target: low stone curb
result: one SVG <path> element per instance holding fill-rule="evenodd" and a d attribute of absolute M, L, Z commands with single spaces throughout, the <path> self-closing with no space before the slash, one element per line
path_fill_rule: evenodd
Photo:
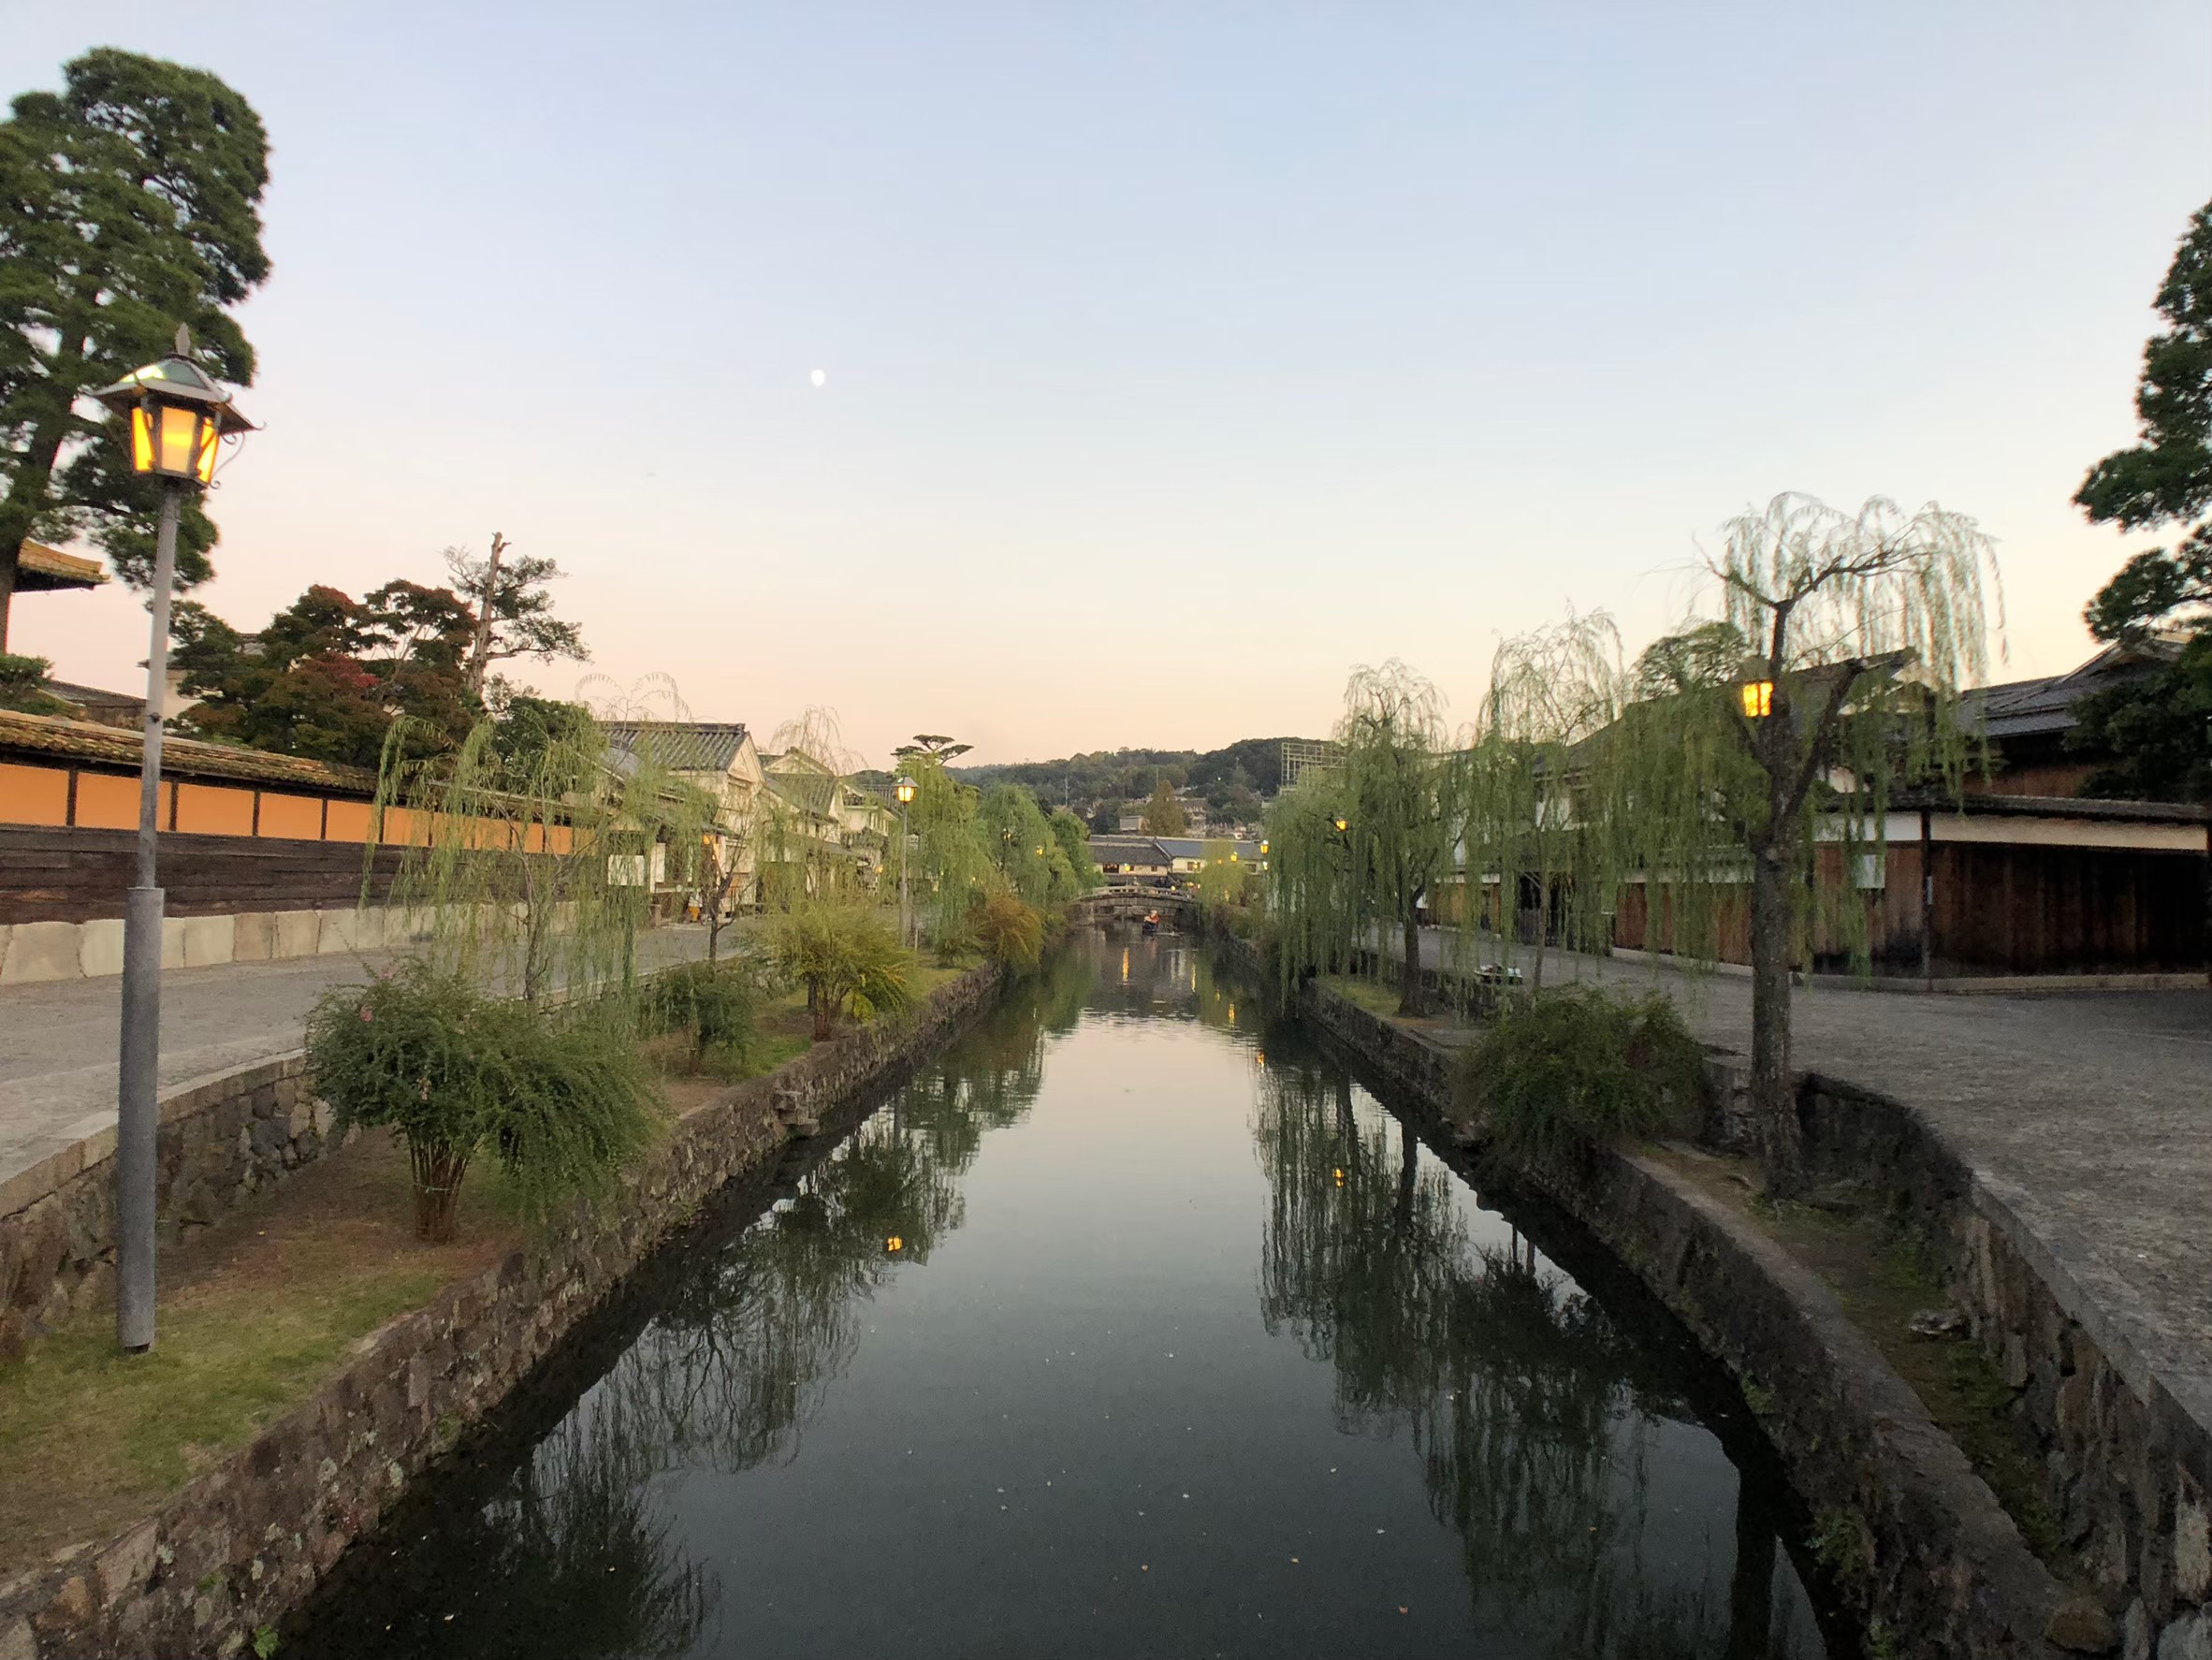
<path fill-rule="evenodd" d="M 946 1041 L 982 1010 L 1001 982 L 998 968 L 985 966 L 937 989 L 909 1019 L 854 1029 L 764 1076 L 731 1087 L 685 1115 L 647 1166 L 624 1178 L 620 1199 L 602 1215 L 581 1204 L 544 1237 L 360 1340 L 353 1361 L 313 1395 L 145 1516 L 102 1540 L 75 1546 L 0 1584 L 0 1660 L 102 1660 L 110 1656 L 234 1654 L 306 1597 L 353 1541 L 370 1531 L 419 1469 L 502 1401 L 615 1285 L 727 1183 L 781 1143 Z"/>

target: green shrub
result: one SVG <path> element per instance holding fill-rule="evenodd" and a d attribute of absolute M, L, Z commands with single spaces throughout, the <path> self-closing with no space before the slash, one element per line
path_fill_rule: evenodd
<path fill-rule="evenodd" d="M 51 668 L 51 661 L 42 658 L 0 652 L 0 708 L 42 715 L 82 716 L 81 708 L 43 691 L 43 685 Z"/>
<path fill-rule="evenodd" d="M 1670 998 L 1656 991 L 1636 998 L 1614 998 L 1593 987 L 1568 987 L 1503 1003 L 1497 1014 L 1465 1054 L 1459 1086 L 1462 1104 L 1474 1110 L 1495 1141 L 1510 1152 L 1546 1157 L 1574 1144 L 1694 1132 L 1699 1118 L 1703 1052 Z"/>
<path fill-rule="evenodd" d="M 310 1086 L 334 1110 L 340 1128 L 390 1126 L 407 1146 L 414 1172 L 416 1232 L 429 1241 L 453 1237 L 458 1191 L 472 1160 L 488 1147 L 495 1153 L 531 1215 L 541 1216 L 558 1197 L 603 1188 L 650 1143 L 657 1118 L 656 1090 L 628 1027 L 612 1009 L 570 1008 L 557 1021 L 529 1004 L 486 997 L 469 982 L 416 963 L 361 985 L 333 989 L 322 997 L 308 1020 L 307 1060 Z"/>
<path fill-rule="evenodd" d="M 984 895 L 969 911 L 967 929 L 977 949 L 992 960 L 1008 967 L 1028 967 L 1038 963 L 1044 939 L 1045 920 L 1042 913 L 1008 890 L 998 889 Z"/>
<path fill-rule="evenodd" d="M 693 962 L 660 974 L 648 985 L 646 997 L 646 1020 L 652 1030 L 662 1032 L 688 1031 L 692 1039 L 689 1069 L 695 1073 L 710 1069 L 743 1070 L 758 1044 L 757 1013 L 762 996 L 753 968 L 740 960 L 724 959 L 717 962 Z"/>
<path fill-rule="evenodd" d="M 779 971 L 807 988 L 816 1041 L 831 1037 L 837 1017 L 849 1008 L 857 1019 L 905 1009 L 912 998 L 907 983 L 908 956 L 894 932 L 876 910 L 859 905 L 822 902 L 805 905 L 778 920 L 771 940 L 771 957 Z"/>

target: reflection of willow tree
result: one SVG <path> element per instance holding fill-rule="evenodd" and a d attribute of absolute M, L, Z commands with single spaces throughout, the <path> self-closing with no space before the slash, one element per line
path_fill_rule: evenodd
<path fill-rule="evenodd" d="M 701 1259 L 676 1287 L 651 1328 L 616 1369 L 636 1371 L 659 1415 L 658 1434 L 677 1456 L 735 1471 L 793 1454 L 799 1430 L 855 1349 L 859 1308 L 905 1261 L 922 1262 L 964 1218 L 958 1179 L 977 1156 L 986 1130 L 1012 1125 L 1026 1114 L 1042 1083 L 1042 1033 L 1072 1023 L 1089 979 L 1080 962 L 1072 974 L 1058 964 L 1025 981 L 948 1056 L 918 1076 L 797 1184 L 797 1190 L 752 1228 Z"/>
<path fill-rule="evenodd" d="M 1263 1320 L 1271 1333 L 1288 1327 L 1309 1355 L 1333 1364 L 1339 1423 L 1347 1432 L 1386 1435 L 1404 1426 L 1419 1450 L 1433 1512 L 1460 1534 L 1477 1617 L 1555 1637 L 1565 1653 L 1620 1655 L 1717 1652 L 1726 1615 L 1710 1609 L 1702 1582 L 1682 1593 L 1653 1585 L 1640 1556 L 1648 1447 L 1658 1420 L 1685 1412 L 1637 1347 L 1597 1305 L 1521 1250 L 1482 1250 L 1470 1237 L 1446 1170 L 1422 1158 L 1411 1130 L 1355 1103 L 1347 1079 L 1280 1065 L 1263 1073 L 1257 1127 L 1259 1158 L 1273 1188 L 1260 1265 Z"/>
<path fill-rule="evenodd" d="M 312 1629 L 312 1652 L 336 1659 L 436 1652 L 478 1660 L 532 1660 L 557 1654 L 585 1660 L 670 1660 L 692 1653 L 719 1600 L 719 1588 L 704 1567 L 686 1559 L 653 1504 L 649 1481 L 666 1463 L 658 1408 L 633 1376 L 617 1370 L 518 1463 L 499 1471 L 478 1468 L 425 1517 L 436 1548 L 353 1556 L 323 1595 Z"/>
<path fill-rule="evenodd" d="M 656 1414 L 631 1379 L 617 1374 L 539 1446 L 501 1493 L 477 1513 L 486 1536 L 480 1547 L 455 1558 L 473 1564 L 473 1579 L 501 1594 L 493 1627 L 513 1653 L 676 1657 L 690 1653 L 717 1600 L 716 1589 L 700 1566 L 684 1559 L 667 1538 L 668 1523 L 652 1515 L 648 1482 L 662 1462 Z"/>

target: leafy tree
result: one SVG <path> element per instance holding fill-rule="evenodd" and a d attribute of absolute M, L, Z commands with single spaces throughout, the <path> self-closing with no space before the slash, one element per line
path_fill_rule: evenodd
<path fill-rule="evenodd" d="M 1623 866 L 1668 874 L 1677 907 L 1740 883 L 1737 859 L 1748 859 L 1753 982 L 1752 1103 L 1762 1132 L 1769 1189 L 1782 1197 L 1799 1191 L 1805 1179 L 1790 1055 L 1791 960 L 1816 920 L 1841 930 L 1855 958 L 1865 961 L 1865 907 L 1814 879 L 1820 843 L 1828 839 L 1850 866 L 1863 849 L 1880 856 L 1890 793 L 1895 783 L 1939 777 L 1957 789 L 1968 753 L 1957 713 L 1957 689 L 1986 668 L 1986 604 L 1996 574 L 1990 542 L 1972 519 L 1930 504 L 1909 516 L 1877 498 L 1852 515 L 1786 494 L 1730 522 L 1724 553 L 1711 567 L 1724 596 L 1724 624 L 1749 646 L 1740 677 L 1754 690 L 1715 682 L 1637 705 L 1608 732 L 1604 752 L 1590 763 L 1607 780 L 1591 794 L 1622 822 L 1614 833 Z M 1706 624 L 1644 659 L 1637 677 L 1648 682 L 1710 672 L 1724 636 Z"/>
<path fill-rule="evenodd" d="M 1178 837 L 1184 834 L 1187 826 L 1186 816 L 1164 774 L 1157 782 L 1143 811 L 1141 826 L 1146 835 Z"/>
<path fill-rule="evenodd" d="M 1507 957 L 1517 937 L 1535 946 L 1533 984 L 1541 986 L 1547 948 L 1553 939 L 1572 949 L 1602 949 L 1607 941 L 1621 862 L 1609 856 L 1611 818 L 1595 808 L 1604 787 L 1589 743 L 1619 716 L 1622 676 L 1617 631 L 1602 612 L 1507 639 L 1496 652 L 1476 739 L 1462 768 L 1461 828 L 1471 902 L 1486 877 L 1496 877 L 1501 937 Z M 1478 942 L 1477 930 L 1465 926 L 1456 938 L 1468 946 Z"/>
<path fill-rule="evenodd" d="M 2174 661 L 2139 680 L 2094 693 L 2074 706 L 2074 727 L 2068 739 L 2074 747 L 2111 757 L 2084 782 L 2083 794 L 2125 799 L 2212 802 L 2212 629 L 2202 629 L 2182 645 Z"/>
<path fill-rule="evenodd" d="M 1440 696 L 1431 683 L 1395 660 L 1377 669 L 1358 669 L 1347 687 L 1346 711 L 1337 730 L 1352 871 L 1369 896 L 1371 914 L 1398 927 L 1401 946 L 1400 1012 L 1419 1015 L 1425 1008 L 1419 951 L 1419 907 L 1450 853 L 1449 793 L 1445 762 L 1446 735 Z"/>
<path fill-rule="evenodd" d="M 184 672 L 183 688 L 203 700 L 178 718 L 179 729 L 221 741 L 350 764 L 377 766 L 388 734 L 402 720 L 411 754 L 453 749 L 468 735 L 482 710 L 465 682 L 464 657 L 471 636 L 473 615 L 450 591 L 401 580 L 387 583 L 357 602 L 341 590 L 317 585 L 250 639 L 193 601 L 180 602 L 174 613 L 175 664 Z"/>
<path fill-rule="evenodd" d="M 66 716 L 77 710 L 76 706 L 42 689 L 52 668 L 50 659 L 0 652 L 0 708 L 31 714 Z"/>
<path fill-rule="evenodd" d="M 1280 794 L 1267 820 L 1276 914 L 1283 924 L 1281 963 L 1286 977 L 1329 969 L 1384 944 L 1378 926 L 1400 932 L 1400 1012 L 1416 1015 L 1424 1010 L 1418 910 L 1452 852 L 1456 785 L 1448 753 L 1441 698 L 1432 683 L 1395 660 L 1380 667 L 1357 669 L 1347 684 L 1344 715 L 1335 729 L 1336 763 Z"/>
<path fill-rule="evenodd" d="M 2212 503 L 2212 201 L 2194 213 L 2154 302 L 2169 327 L 2147 342 L 2136 404 L 2142 426 L 2142 443 L 2106 457 L 2092 467 L 2074 498 L 2091 521 L 2133 530 L 2196 520 L 2177 547 L 2154 549 L 2132 558 L 2091 603 L 2086 617 L 2099 639 L 2117 639 L 2138 633 L 2184 612 L 2200 620 L 2212 601 L 2212 525 L 2203 521 Z"/>
<path fill-rule="evenodd" d="M 127 584 L 150 583 L 160 487 L 133 473 L 105 418 L 85 415 L 81 395 L 167 353 L 179 324 L 190 326 L 201 368 L 233 384 L 251 385 L 255 354 L 229 312 L 269 276 L 257 207 L 267 182 L 267 135 L 250 105 L 212 74 L 104 47 L 65 65 L 63 90 L 22 94 L 0 136 L 0 643 L 22 541 L 92 534 Z M 179 526 L 176 574 L 182 588 L 207 579 L 216 527 L 189 495 Z"/>
<path fill-rule="evenodd" d="M 627 1028 L 589 1019 L 553 1022 L 535 1005 L 488 997 L 473 980 L 416 960 L 362 985 L 336 988 L 321 998 L 307 1025 L 308 1065 L 317 1096 L 333 1107 L 342 1129 L 390 1126 L 408 1147 L 414 1174 L 415 1227 L 420 1237 L 437 1242 L 454 1237 L 458 1190 L 472 1161 L 488 1147 L 538 1215 L 562 1193 L 600 1188 L 648 1146 L 657 1119 L 654 1087 Z"/>
<path fill-rule="evenodd" d="M 2172 662 L 2131 684 L 2099 692 L 2075 706 L 2074 747 L 2112 756 L 2085 784 L 2085 794 L 2158 799 L 2212 801 L 2212 202 L 2195 212 L 2154 302 L 2169 327 L 2147 342 L 2136 400 L 2143 442 L 2096 463 L 2074 498 L 2092 522 L 2109 522 L 2126 530 L 2187 524 L 2178 543 L 2133 556 L 2091 601 L 2085 617 L 2099 639 L 2140 641 L 2161 628 L 2182 627 L 2193 633 Z"/>
<path fill-rule="evenodd" d="M 837 1017 L 850 1007 L 855 1016 L 866 1019 L 880 1012 L 896 1013 L 912 1000 L 907 979 L 908 955 L 894 933 L 872 910 L 855 905 L 815 902 L 801 906 L 779 919 L 770 946 L 778 969 L 806 986 L 816 1041 L 831 1038 Z"/>
<path fill-rule="evenodd" d="M 996 888 L 985 894 L 970 912 L 969 933 L 987 958 L 1009 967 L 1032 967 L 1038 962 L 1044 936 L 1042 913 L 1005 888 Z"/>
<path fill-rule="evenodd" d="M 1065 808 L 1054 809 L 1047 822 L 1066 871 L 1065 882 L 1068 892 L 1053 894 L 1055 898 L 1067 898 L 1089 892 L 1100 879 L 1089 852 L 1089 834 L 1083 820 Z M 1055 867 L 1055 881 L 1059 880 L 1059 866 Z"/>
<path fill-rule="evenodd" d="M 479 699 L 485 695 L 488 670 L 497 663 L 527 656 L 547 663 L 558 659 L 589 661 L 578 625 L 554 618 L 546 584 L 563 575 L 554 560 L 533 557 L 507 558 L 509 547 L 502 535 L 495 532 L 488 557 L 480 561 L 459 546 L 447 548 L 444 556 L 455 592 L 465 597 L 473 616 L 467 666 L 468 689 Z"/>

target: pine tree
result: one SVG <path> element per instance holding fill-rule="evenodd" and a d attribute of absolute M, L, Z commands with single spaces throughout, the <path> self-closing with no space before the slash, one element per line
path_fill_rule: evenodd
<path fill-rule="evenodd" d="M 133 587 L 150 582 L 159 487 L 134 474 L 102 418 L 85 415 L 81 395 L 169 352 L 178 324 L 189 325 L 201 366 L 227 383 L 251 385 L 255 354 L 229 312 L 269 274 L 257 207 L 267 182 L 267 138 L 259 118 L 241 96 L 211 73 L 103 47 L 65 65 L 63 91 L 22 94 L 0 131 L 0 645 L 22 541 L 90 533 Z M 216 529 L 196 500 L 186 501 L 178 535 L 177 584 L 187 588 L 209 577 Z"/>

